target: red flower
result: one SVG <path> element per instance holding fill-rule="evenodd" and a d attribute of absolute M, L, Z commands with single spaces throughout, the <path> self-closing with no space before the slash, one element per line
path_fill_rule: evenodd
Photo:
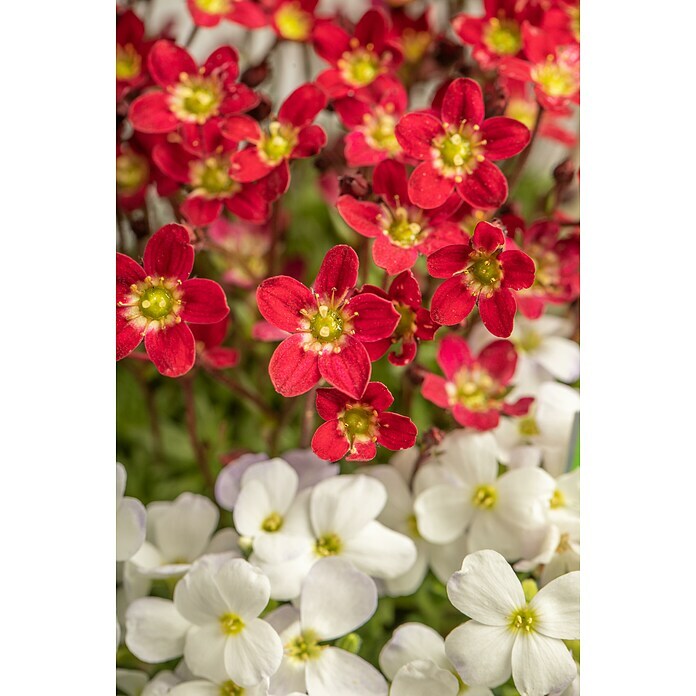
<path fill-rule="evenodd" d="M 461 204 L 461 199 L 455 194 L 442 206 L 436 209 L 424 210 L 412 204 L 409 193 L 405 166 L 392 160 L 386 160 L 375 167 L 373 178 L 373 191 L 382 198 L 383 204 L 361 201 L 347 195 L 341 196 L 337 203 L 338 211 L 349 226 L 364 236 L 375 239 L 372 252 L 376 265 L 387 270 L 389 274 L 394 275 L 413 266 L 420 253 L 429 254 L 442 247 L 463 240 L 463 235 L 458 224 L 447 221 Z"/>
<path fill-rule="evenodd" d="M 354 398 L 359 399 L 367 386 L 371 373 L 371 362 L 363 342 L 373 342 L 391 335 L 400 318 L 391 303 L 370 293 L 354 295 L 359 265 L 357 254 L 350 246 L 340 245 L 329 250 L 321 266 L 312 290 L 290 276 L 278 276 L 265 280 L 257 289 L 257 303 L 264 318 L 278 328 L 291 333 L 276 349 L 269 364 L 269 373 L 275 389 L 284 396 L 294 396 L 307 392 L 323 377 L 332 385 Z"/>
<path fill-rule="evenodd" d="M 213 27 L 218 25 L 221 20 L 225 19 L 248 28 L 260 28 L 268 25 L 268 20 L 262 8 L 254 2 L 243 0 L 186 0 L 194 25 L 202 27 Z"/>
<path fill-rule="evenodd" d="M 432 340 L 440 325 L 432 320 L 429 311 L 422 307 L 422 297 L 418 283 L 411 270 L 405 270 L 392 281 L 388 293 L 375 286 L 365 285 L 361 292 L 370 292 L 380 297 L 390 300 L 400 315 L 400 320 L 396 328 L 390 337 L 366 344 L 367 351 L 373 361 L 379 359 L 394 345 L 401 341 L 402 347 L 400 353 L 390 353 L 388 359 L 392 364 L 400 366 L 407 365 L 415 358 L 418 342 L 422 340 L 428 341 Z"/>
<path fill-rule="evenodd" d="M 386 14 L 381 10 L 374 8 L 367 11 L 357 23 L 352 37 L 348 32 L 333 23 L 325 22 L 316 27 L 313 38 L 316 53 L 334 67 L 319 74 L 317 82 L 331 99 L 363 94 L 365 89 L 381 76 L 385 76 L 394 71 L 402 61 L 402 54 L 397 42 L 389 38 L 389 26 Z M 388 86 L 396 84 L 397 80 L 390 76 L 388 82 Z"/>
<path fill-rule="evenodd" d="M 477 357 L 473 357 L 466 341 L 461 337 L 450 335 L 442 340 L 437 358 L 438 363 L 446 378 L 430 373 L 426 373 L 422 388 L 423 397 L 435 404 L 451 411 L 459 424 L 479 430 L 489 430 L 498 426 L 500 413 L 508 415 L 526 415 L 534 399 L 526 396 L 511 404 L 505 401 L 506 394 L 511 390 L 507 387 L 513 376 L 517 362 L 517 354 L 512 343 L 506 340 L 498 340 L 486 346 Z"/>
<path fill-rule="evenodd" d="M 439 119 L 434 114 L 422 112 L 406 114 L 396 126 L 396 137 L 408 155 L 422 161 L 412 174 L 409 183 L 409 192 L 412 202 L 424 208 L 433 208 L 443 204 L 455 188 L 464 200 L 475 208 L 490 209 L 499 207 L 507 199 L 508 189 L 506 177 L 490 160 L 505 159 L 517 154 L 526 147 L 531 137 L 527 127 L 515 120 L 505 117 L 495 117 L 484 120 L 484 103 L 480 86 L 474 80 L 459 77 L 449 85 L 442 100 Z"/>
<path fill-rule="evenodd" d="M 271 15 L 271 24 L 277 35 L 285 40 L 304 42 L 311 40 L 316 19 L 314 15 L 318 0 L 277 0 Z"/>
<path fill-rule="evenodd" d="M 253 108 L 259 103 L 259 97 L 246 86 L 235 82 L 239 72 L 237 51 L 228 46 L 223 46 L 212 53 L 200 69 L 186 50 L 167 40 L 156 41 L 148 57 L 148 68 L 153 79 L 160 88 L 142 95 L 132 103 L 129 112 L 129 119 L 136 130 L 148 133 L 167 133 L 175 130 L 182 124 L 203 124 L 214 117 L 238 114 Z"/>
<path fill-rule="evenodd" d="M 250 118 L 241 116 L 230 119 L 223 127 L 223 134 L 237 142 L 245 140 L 251 144 L 233 156 L 231 167 L 231 172 L 234 179 L 241 182 L 257 181 L 277 169 L 289 185 L 288 162 L 293 159 L 311 157 L 318 153 L 326 142 L 326 134 L 320 126 L 312 125 L 312 121 L 326 105 L 326 96 L 313 84 L 307 83 L 295 90 L 280 107 L 277 119 L 268 124 L 268 132 L 264 133 L 257 122 Z"/>
<path fill-rule="evenodd" d="M 288 186 L 282 172 L 245 185 L 236 181 L 230 175 L 231 158 L 236 149 L 236 144 L 221 135 L 219 119 L 214 119 L 201 126 L 183 127 L 184 137 L 180 142 L 163 141 L 153 148 L 153 160 L 162 171 L 174 180 L 191 188 L 180 210 L 193 226 L 204 226 L 213 222 L 222 214 L 223 206 L 242 219 L 258 223 L 268 220 L 270 212 L 269 204 L 278 198 Z"/>
<path fill-rule="evenodd" d="M 579 228 L 561 227 L 558 222 L 551 220 L 537 220 L 526 230 L 523 220 L 515 216 L 503 216 L 502 220 L 512 237 L 523 251 L 533 259 L 536 267 L 534 282 L 532 286 L 519 292 L 516 296 L 520 311 L 528 318 L 535 319 L 541 316 L 547 303 L 560 304 L 574 301 L 579 296 L 580 274 L 580 241 Z"/>
<path fill-rule="evenodd" d="M 126 10 L 119 13 L 117 17 L 116 34 L 116 98 L 117 102 L 121 101 L 127 94 L 148 84 L 150 80 L 146 67 L 147 57 L 153 42 L 144 40 L 145 29 L 142 20 L 131 10 Z"/>
<path fill-rule="evenodd" d="M 345 157 L 349 167 L 372 166 L 388 158 L 401 158 L 402 149 L 395 135 L 395 125 L 407 108 L 408 94 L 402 85 L 398 84 L 387 90 L 382 92 L 374 99 L 365 100 L 352 97 L 337 99 L 334 103 L 335 110 L 345 127 L 350 131 L 345 138 Z"/>
<path fill-rule="evenodd" d="M 222 320 L 229 312 L 226 298 L 221 286 L 211 280 L 198 278 L 188 279 L 194 263 L 194 250 L 185 227 L 174 224 L 165 226 L 152 236 L 145 248 L 142 267 L 125 254 L 116 253 L 116 359 L 120 360 L 130 354 L 144 339 L 146 352 L 160 373 L 166 376 L 177 377 L 189 372 L 195 361 L 195 341 L 193 333 L 187 324 L 211 324 Z"/>
<path fill-rule="evenodd" d="M 357 399 L 336 389 L 324 388 L 317 390 L 316 405 L 318 413 L 326 422 L 318 428 L 312 439 L 312 449 L 322 460 L 337 461 L 350 452 L 346 459 L 352 461 L 368 461 L 376 456 L 376 443 L 390 450 L 399 450 L 411 447 L 415 444 L 418 429 L 409 418 L 400 414 L 385 412 L 393 402 L 393 397 L 385 385 L 379 382 L 371 382 L 367 386 L 363 395 Z"/>
<path fill-rule="evenodd" d="M 501 228 L 483 221 L 478 224 L 468 245 L 456 245 L 445 247 L 428 257 L 428 271 L 435 278 L 448 278 L 434 293 L 431 304 L 431 311 L 434 319 L 441 324 L 454 325 L 466 318 L 477 303 L 483 324 L 493 334 L 500 337 L 508 337 L 512 332 L 517 305 L 513 291 L 530 287 L 534 281 L 535 266 L 533 260 L 519 249 L 511 248 L 512 244 L 508 239 L 506 251 L 506 238 Z"/>
<path fill-rule="evenodd" d="M 191 329 L 195 338 L 197 351 L 205 364 L 215 369 L 222 369 L 235 366 L 239 360 L 239 351 L 221 345 L 226 336 L 229 324 L 229 315 L 220 321 L 212 324 L 191 324 Z"/>

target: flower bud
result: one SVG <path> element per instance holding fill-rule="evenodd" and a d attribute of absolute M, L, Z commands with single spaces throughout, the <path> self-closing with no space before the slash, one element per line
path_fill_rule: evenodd
<path fill-rule="evenodd" d="M 248 68 L 242 73 L 240 81 L 251 88 L 255 88 L 267 79 L 270 73 L 270 68 L 267 61 L 263 61 L 262 63 Z"/>
<path fill-rule="evenodd" d="M 357 173 L 354 175 L 344 175 L 339 178 L 339 186 L 341 195 L 350 195 L 356 198 L 362 198 L 366 196 L 370 193 L 370 186 L 365 177 L 361 173 Z"/>
<path fill-rule="evenodd" d="M 567 158 L 556 166 L 553 171 L 554 180 L 556 181 L 557 186 L 565 188 L 567 186 L 573 181 L 575 174 L 575 166 L 570 158 Z"/>

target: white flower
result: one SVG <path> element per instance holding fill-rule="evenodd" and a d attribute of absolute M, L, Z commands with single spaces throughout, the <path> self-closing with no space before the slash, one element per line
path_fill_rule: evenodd
<path fill-rule="evenodd" d="M 579 638 L 579 572 L 572 572 L 553 581 L 538 592 L 530 602 L 526 601 L 522 587 L 513 570 L 501 555 L 491 550 L 483 550 L 469 555 L 464 559 L 461 570 L 454 574 L 446 586 L 451 603 L 472 619 L 452 631 L 446 638 L 446 653 L 465 682 L 484 684 L 493 687 L 504 683 L 511 676 L 521 696 L 542 696 L 565 689 L 576 677 L 577 669 L 571 653 L 562 640 Z"/>
<path fill-rule="evenodd" d="M 265 680 L 256 686 L 241 688 L 231 680 L 227 680 L 223 682 L 214 682 L 206 680 L 192 680 L 177 685 L 168 692 L 168 696 L 242 696 L 268 696 L 268 682 Z"/>
<path fill-rule="evenodd" d="M 433 629 L 420 623 L 405 623 L 398 627 L 382 650 L 379 659 L 381 669 L 392 682 L 390 696 L 421 696 L 428 694 L 435 696 L 493 696 L 491 691 L 487 687 L 473 686 L 460 684 L 456 671 L 445 653 L 445 640 Z"/>
<path fill-rule="evenodd" d="M 194 626 L 186 634 L 184 654 L 187 665 L 195 675 L 220 683 L 230 679 L 243 688 L 254 686 L 275 672 L 282 657 L 282 645 L 276 632 L 266 621 L 257 618 L 269 602 L 270 582 L 261 571 L 242 559 L 225 560 L 219 556 L 209 556 L 197 562 L 175 588 L 174 604 L 179 613 Z"/>
<path fill-rule="evenodd" d="M 190 493 L 183 493 L 172 502 L 162 501 L 150 503 L 147 508 L 148 515 L 147 540 L 130 562 L 137 573 L 148 578 L 159 578 L 176 577 L 184 574 L 190 567 L 192 563 L 204 554 L 227 552 L 238 557 L 237 537 L 233 530 L 222 530 L 213 536 L 219 520 L 219 512 L 214 503 L 204 496 Z"/>
<path fill-rule="evenodd" d="M 362 625 L 374 614 L 377 606 L 377 591 L 374 581 L 345 560 L 338 558 L 325 558 L 314 565 L 302 584 L 298 610 L 287 604 L 269 615 L 269 620 L 279 630 L 284 647 L 284 656 L 280 669 L 271 679 L 271 693 L 286 694 L 292 692 L 306 692 L 311 696 L 386 696 L 388 689 L 385 679 L 375 668 L 358 656 L 336 647 L 324 644 L 346 635 Z"/>
<path fill-rule="evenodd" d="M 573 383 L 578 379 L 580 372 L 580 349 L 578 344 L 569 338 L 574 332 L 574 323 L 566 318 L 548 314 L 532 321 L 518 313 L 510 340 L 514 343 L 518 353 L 517 367 L 512 382 L 516 385 L 509 398 L 526 395 L 534 395 L 542 384 L 556 379 L 568 383 Z M 496 339 L 481 323 L 475 325 L 468 339 L 473 352 L 477 353 L 486 345 Z"/>
<path fill-rule="evenodd" d="M 171 693 L 171 689 L 181 681 L 180 677 L 173 672 L 167 670 L 157 673 L 150 681 L 147 673 L 137 670 L 116 669 L 116 682 L 118 689 L 128 696 L 165 696 Z"/>
<path fill-rule="evenodd" d="M 434 485 L 419 495 L 415 502 L 415 509 L 419 531 L 425 539 L 434 543 L 446 544 L 452 542 L 468 529 L 467 540 L 470 551 L 492 547 L 511 560 L 527 557 L 531 549 L 536 549 L 546 530 L 548 509 L 555 486 L 553 478 L 539 468 L 527 468 L 511 470 L 498 477 L 497 446 L 491 433 L 470 434 L 460 430 L 447 437 L 447 448 L 438 458 L 450 476 L 451 482 Z"/>
<path fill-rule="evenodd" d="M 446 583 L 452 573 L 460 567 L 461 559 L 467 554 L 465 534 L 448 544 L 433 544 L 424 539 L 419 532 L 413 504 L 415 496 L 422 492 L 428 484 L 432 485 L 434 477 L 430 475 L 436 467 L 423 467 L 414 476 L 412 494 L 404 477 L 404 471 L 389 464 L 370 467 L 364 469 L 365 474 L 375 477 L 382 482 L 388 493 L 387 503 L 377 519 L 389 528 L 408 536 L 413 540 L 417 551 L 417 558 L 411 569 L 397 578 L 385 580 L 384 585 L 390 596 L 410 595 L 417 591 L 426 576 L 429 565 L 435 575 L 442 583 Z"/>
<path fill-rule="evenodd" d="M 263 535 L 257 538 L 251 560 L 262 568 L 271 580 L 273 599 L 293 599 L 299 595 L 301 583 L 315 562 L 327 556 L 342 556 L 354 563 L 356 567 L 369 575 L 380 578 L 397 578 L 411 568 L 417 558 L 414 542 L 407 537 L 391 530 L 375 520 L 385 505 L 387 496 L 384 486 L 374 478 L 361 475 L 345 475 L 321 481 L 313 489 L 300 492 L 284 519 L 280 533 Z"/>
<path fill-rule="evenodd" d="M 131 497 L 124 497 L 127 476 L 124 466 L 117 462 L 116 467 L 116 561 L 124 561 L 132 557 L 144 543 L 146 529 L 146 510 L 140 501 Z"/>

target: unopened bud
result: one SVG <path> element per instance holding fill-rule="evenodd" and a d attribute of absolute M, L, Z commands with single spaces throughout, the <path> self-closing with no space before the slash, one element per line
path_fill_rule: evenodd
<path fill-rule="evenodd" d="M 240 81 L 251 88 L 255 88 L 267 79 L 270 72 L 270 68 L 266 60 L 255 66 L 251 66 L 244 71 L 241 76 Z"/>
<path fill-rule="evenodd" d="M 506 92 L 500 83 L 496 82 L 487 84 L 484 90 L 484 98 L 486 117 L 500 116 L 504 114 L 507 104 L 507 96 Z"/>
<path fill-rule="evenodd" d="M 536 582 L 533 578 L 528 578 L 522 581 L 522 587 L 526 601 L 529 603 L 538 592 L 538 586 Z"/>
<path fill-rule="evenodd" d="M 272 108 L 271 100 L 268 96 L 262 93 L 257 93 L 260 99 L 260 103 L 252 110 L 247 113 L 252 118 L 258 121 L 262 121 L 270 115 Z"/>
<path fill-rule="evenodd" d="M 354 654 L 358 653 L 362 645 L 362 639 L 355 633 L 350 633 L 336 642 L 336 647 L 340 648 Z"/>
<path fill-rule="evenodd" d="M 366 196 L 370 193 L 370 186 L 366 178 L 362 174 L 358 173 L 354 175 L 346 175 L 339 177 L 339 187 L 341 195 L 350 195 L 358 198 L 362 198 Z"/>
<path fill-rule="evenodd" d="M 554 168 L 553 173 L 554 179 L 559 187 L 566 187 L 572 182 L 575 175 L 575 166 L 571 159 L 569 158 L 564 160 Z"/>

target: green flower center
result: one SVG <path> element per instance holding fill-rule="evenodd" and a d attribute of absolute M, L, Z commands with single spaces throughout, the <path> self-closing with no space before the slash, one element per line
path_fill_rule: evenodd
<path fill-rule="evenodd" d="M 237 182 L 233 181 L 229 175 L 229 168 L 228 161 L 224 158 L 219 158 L 211 157 L 202 162 L 198 161 L 191 164 L 191 181 L 195 188 L 201 189 L 210 196 L 214 196 L 235 191 L 238 187 Z"/>
<path fill-rule="evenodd" d="M 544 64 L 536 67 L 532 70 L 532 77 L 541 87 L 546 94 L 553 97 L 571 97 L 577 90 L 577 81 L 574 71 L 565 66 L 553 61 L 548 61 Z"/>
<path fill-rule="evenodd" d="M 335 341 L 343 335 L 344 323 L 343 317 L 338 311 L 322 306 L 319 311 L 310 320 L 310 331 L 313 337 L 321 343 L 327 343 Z"/>
<path fill-rule="evenodd" d="M 372 411 L 360 406 L 355 406 L 346 410 L 341 419 L 347 435 L 351 442 L 358 436 L 370 435 L 374 424 L 374 416 Z"/>
<path fill-rule="evenodd" d="M 518 432 L 525 437 L 533 437 L 540 434 L 540 430 L 534 416 L 526 416 L 518 421 Z"/>
<path fill-rule="evenodd" d="M 283 517 L 277 513 L 273 512 L 263 521 L 261 527 L 264 531 L 272 533 L 280 530 L 283 524 Z"/>
<path fill-rule="evenodd" d="M 197 75 L 192 76 L 184 74 L 178 84 L 174 87 L 170 104 L 171 111 L 181 120 L 194 123 L 203 124 L 210 118 L 217 115 L 223 96 L 222 88 L 216 78 Z"/>
<path fill-rule="evenodd" d="M 141 57 L 133 45 L 129 44 L 122 46 L 117 44 L 116 51 L 116 74 L 117 80 L 129 80 L 141 75 L 142 61 Z"/>
<path fill-rule="evenodd" d="M 219 618 L 220 626 L 223 634 L 228 635 L 237 635 L 244 629 L 245 625 L 242 619 L 238 615 L 231 613 L 226 613 Z"/>
<path fill-rule="evenodd" d="M 471 141 L 459 133 L 455 133 L 446 137 L 440 147 L 441 156 L 445 165 L 449 167 L 460 167 L 467 163 L 471 157 L 473 150 Z"/>
<path fill-rule="evenodd" d="M 411 537 L 415 539 L 421 538 L 418 528 L 417 519 L 415 515 L 410 515 L 407 520 L 407 525 L 408 531 Z"/>
<path fill-rule="evenodd" d="M 285 652 L 287 656 L 296 660 L 304 662 L 318 658 L 323 648 L 319 643 L 318 636 L 313 632 L 308 630 L 291 640 L 285 647 Z"/>
<path fill-rule="evenodd" d="M 245 690 L 243 687 L 239 686 L 233 681 L 229 680 L 221 684 L 219 688 L 219 696 L 244 696 Z"/>
<path fill-rule="evenodd" d="M 223 14 L 228 13 L 231 9 L 231 5 L 230 0 L 195 0 L 196 6 L 201 10 L 209 14 Z"/>
<path fill-rule="evenodd" d="M 324 535 L 317 540 L 315 546 L 315 552 L 318 556 L 323 557 L 338 555 L 342 549 L 343 544 L 340 538 L 334 533 L 331 533 Z"/>
<path fill-rule="evenodd" d="M 275 23 L 279 33 L 285 39 L 297 41 L 303 41 L 307 39 L 311 33 L 312 23 L 312 19 L 311 15 L 302 10 L 299 3 L 294 2 L 283 4 L 274 16 Z"/>
<path fill-rule="evenodd" d="M 493 380 L 488 373 L 476 368 L 471 371 L 465 368 L 455 375 L 454 382 L 448 384 L 447 389 L 450 401 L 453 405 L 457 403 L 472 411 L 486 410 L 490 407 L 491 397 L 497 388 Z"/>
<path fill-rule="evenodd" d="M 509 618 L 509 625 L 512 630 L 516 632 L 521 632 L 529 634 L 535 631 L 534 624 L 537 619 L 536 615 L 532 608 L 528 606 L 526 606 L 514 611 Z"/>
<path fill-rule="evenodd" d="M 131 153 L 119 155 L 116 161 L 116 176 L 117 190 L 121 193 L 134 192 L 140 189 L 147 181 L 149 174 L 149 168 L 147 160 L 144 157 Z"/>
<path fill-rule="evenodd" d="M 408 212 L 403 208 L 398 208 L 394 214 L 394 218 L 387 229 L 387 233 L 394 244 L 401 247 L 410 248 L 419 242 L 423 231 L 421 225 L 415 222 L 409 221 Z"/>
<path fill-rule="evenodd" d="M 516 55 L 522 47 L 522 39 L 519 26 L 514 20 L 500 20 L 496 18 L 492 18 L 484 29 L 483 38 L 485 44 L 490 50 L 499 55 Z"/>
<path fill-rule="evenodd" d="M 297 142 L 297 135 L 295 131 L 292 127 L 284 126 L 280 123 L 274 120 L 269 126 L 269 134 L 263 137 L 260 147 L 260 151 L 268 163 L 276 164 L 288 157 L 289 157 Z"/>
<path fill-rule="evenodd" d="M 375 54 L 368 50 L 360 48 L 357 48 L 351 52 L 344 53 L 342 58 L 338 62 L 338 66 L 342 73 L 345 80 L 349 83 L 358 87 L 370 85 L 382 71 L 380 62 L 378 58 Z"/>
<path fill-rule="evenodd" d="M 495 258 L 487 257 L 477 261 L 470 267 L 469 272 L 481 285 L 488 286 L 499 282 L 502 276 L 501 264 Z"/>
<path fill-rule="evenodd" d="M 144 290 L 140 296 L 139 305 L 142 315 L 150 319 L 159 319 L 168 315 L 171 313 L 174 305 L 174 299 L 171 292 L 167 288 L 161 287 L 151 287 Z"/>
<path fill-rule="evenodd" d="M 456 182 L 462 182 L 464 174 L 470 174 L 476 167 L 478 163 L 484 160 L 483 151 L 486 141 L 481 139 L 478 125 L 471 126 L 463 122 L 456 131 L 450 126 L 446 135 L 440 137 L 433 144 L 435 155 L 433 164 L 447 177 L 454 178 Z"/>
<path fill-rule="evenodd" d="M 409 336 L 413 335 L 416 330 L 416 314 L 409 306 L 401 304 L 394 304 L 395 308 L 398 312 L 400 316 L 400 320 L 396 327 L 395 334 L 400 337 Z"/>
<path fill-rule="evenodd" d="M 495 506 L 497 499 L 497 492 L 494 486 L 485 484 L 477 487 L 472 498 L 472 502 L 474 506 L 487 509 L 491 509 Z"/>
<path fill-rule="evenodd" d="M 388 153 L 393 154 L 400 152 L 401 148 L 395 135 L 395 130 L 396 120 L 391 114 L 382 114 L 372 120 L 372 124 L 366 132 L 366 138 L 369 144 L 375 149 L 387 151 Z"/>

